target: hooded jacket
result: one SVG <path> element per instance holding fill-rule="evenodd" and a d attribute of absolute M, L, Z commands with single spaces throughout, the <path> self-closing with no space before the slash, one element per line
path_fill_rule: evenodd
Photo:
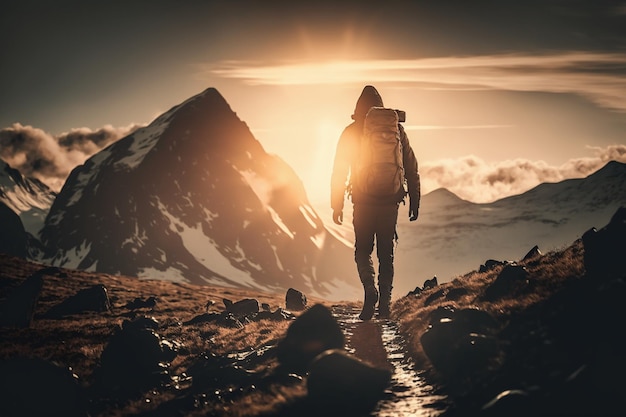
<path fill-rule="evenodd" d="M 373 106 L 384 107 L 382 99 L 377 90 L 373 86 L 367 85 L 363 90 L 357 101 L 352 117 L 354 121 L 344 129 L 338 141 L 331 179 L 331 208 L 335 211 L 343 211 L 344 201 L 347 188 L 350 183 L 350 174 L 355 163 L 366 113 Z M 403 126 L 399 123 L 400 137 L 402 147 L 404 172 L 407 183 L 409 199 L 419 208 L 420 192 L 420 181 L 417 161 Z M 351 195 L 352 203 L 357 204 L 398 204 L 397 198 L 393 197 L 383 199 L 360 193 L 356 190 L 352 190 Z"/>

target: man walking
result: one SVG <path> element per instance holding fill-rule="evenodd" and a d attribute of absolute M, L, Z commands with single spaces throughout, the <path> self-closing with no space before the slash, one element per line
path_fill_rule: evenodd
<path fill-rule="evenodd" d="M 367 85 L 363 90 L 357 101 L 352 123 L 345 128 L 338 141 L 331 180 L 331 205 L 334 223 L 342 224 L 346 190 L 353 203 L 353 224 L 355 235 L 355 260 L 359 276 L 364 288 L 364 306 L 359 316 L 360 320 L 371 320 L 378 302 L 378 317 L 389 318 L 394 271 L 394 244 L 397 238 L 396 228 L 399 205 L 408 191 L 409 201 L 409 217 L 411 221 L 417 220 L 420 200 L 420 181 L 417 161 L 406 134 L 400 122 L 404 118 L 397 116 L 400 112 L 384 108 L 382 98 L 373 86 Z M 378 289 L 375 284 L 375 272 L 372 259 L 373 246 L 376 245 L 379 264 L 378 279 Z"/>

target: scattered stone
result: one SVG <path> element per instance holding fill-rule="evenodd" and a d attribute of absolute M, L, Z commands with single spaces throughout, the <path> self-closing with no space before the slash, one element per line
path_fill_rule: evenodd
<path fill-rule="evenodd" d="M 434 278 L 428 279 L 426 280 L 423 285 L 423 289 L 424 291 L 428 289 L 434 288 L 439 285 L 438 284 L 437 276 L 432 277 Z"/>
<path fill-rule="evenodd" d="M 233 328 L 238 328 L 240 329 L 244 327 L 244 323 L 234 315 L 229 312 L 225 312 L 220 314 L 216 321 L 215 321 L 217 325 L 224 327 Z"/>
<path fill-rule="evenodd" d="M 97 374 L 101 387 L 107 391 L 125 394 L 137 393 L 164 383 L 169 380 L 167 368 L 167 362 L 172 359 L 171 344 L 167 344 L 165 351 L 160 337 L 153 328 L 155 319 L 142 317 L 132 322 L 125 322 L 121 329 L 112 336 L 101 355 L 101 366 Z"/>
<path fill-rule="evenodd" d="M 286 309 L 294 311 L 300 311 L 305 309 L 307 305 L 307 300 L 306 295 L 299 291 L 293 288 L 289 288 L 286 294 Z"/>
<path fill-rule="evenodd" d="M 260 311 L 260 304 L 258 300 L 254 299 L 244 299 L 237 302 L 226 305 L 226 311 L 236 316 L 244 316 L 257 313 Z"/>
<path fill-rule="evenodd" d="M 485 262 L 485 264 L 481 265 L 479 268 L 479 273 L 484 273 L 496 268 L 496 267 L 510 265 L 515 265 L 516 263 L 512 261 L 501 261 L 490 259 Z"/>
<path fill-rule="evenodd" d="M 197 324 L 208 323 L 216 321 L 221 317 L 221 313 L 203 313 L 203 314 L 196 316 L 191 319 L 187 321 L 183 322 L 183 325 L 190 325 Z"/>
<path fill-rule="evenodd" d="M 136 298 L 132 301 L 127 303 L 124 307 L 131 310 L 139 309 L 144 308 L 152 308 L 156 307 L 157 301 L 156 297 L 152 296 L 149 297 L 145 299 L 145 300 L 141 298 Z"/>
<path fill-rule="evenodd" d="M 486 366 L 491 358 L 495 357 L 499 351 L 496 339 L 493 335 L 498 327 L 497 321 L 487 312 L 472 308 L 457 310 L 450 306 L 446 306 L 435 309 L 431 315 L 430 326 L 420 339 L 424 351 L 435 368 L 443 373 L 455 375 L 461 378 Z"/>
<path fill-rule="evenodd" d="M 374 408 L 378 400 L 382 398 L 385 390 L 389 385 L 391 378 L 391 372 L 386 369 L 382 369 L 371 366 L 341 349 L 326 350 L 316 357 L 310 367 L 310 372 L 307 381 L 308 396 L 313 403 L 333 410 L 333 415 L 363 415 Z"/>
<path fill-rule="evenodd" d="M 205 311 L 208 312 L 211 306 L 215 305 L 215 301 L 212 300 L 208 300 L 206 304 L 205 305 Z"/>
<path fill-rule="evenodd" d="M 68 368 L 63 368 L 51 362 L 36 358 L 14 358 L 0 360 L 0 373 L 2 380 L 2 388 L 0 392 L 0 415 L 16 417 L 45 416 L 88 417 L 86 400 L 86 396 L 78 381 L 78 377 Z"/>
<path fill-rule="evenodd" d="M 281 365 L 288 370 L 295 372 L 306 372 L 310 364 L 316 356 L 329 349 L 343 349 L 345 341 L 343 333 L 338 323 L 328 308 L 321 304 L 316 304 L 300 315 L 288 328 L 285 336 L 279 343 L 277 347 L 277 356 Z"/>
<path fill-rule="evenodd" d="M 422 288 L 418 286 L 412 291 L 411 291 L 406 295 L 409 296 L 417 296 L 421 295 L 422 291 Z"/>
<path fill-rule="evenodd" d="M 523 257 L 522 261 L 526 261 L 530 260 L 534 258 L 542 255 L 541 251 L 539 249 L 538 245 L 536 245 Z"/>
<path fill-rule="evenodd" d="M 59 304 L 52 307 L 45 315 L 46 318 L 58 319 L 68 315 L 80 314 L 88 311 L 99 312 L 111 311 L 111 305 L 106 287 L 102 283 L 88 288 L 81 290 L 74 295 L 68 298 Z"/>
<path fill-rule="evenodd" d="M 37 272 L 29 277 L 22 283 L 12 291 L 0 306 L 0 327 L 28 328 L 32 323 L 36 306 L 40 295 L 43 284 L 43 275 Z"/>

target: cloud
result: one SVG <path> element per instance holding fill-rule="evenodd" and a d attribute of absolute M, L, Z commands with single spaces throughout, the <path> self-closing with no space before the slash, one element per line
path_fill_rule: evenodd
<path fill-rule="evenodd" d="M 39 179 L 55 191 L 59 191 L 72 169 L 81 164 L 92 155 L 135 130 L 140 126 L 134 125 L 118 128 L 108 125 L 96 130 L 85 128 L 79 128 L 54 136 L 40 129 L 15 123 L 11 127 L 0 130 L 0 157 L 14 168 L 19 170 L 23 175 Z"/>
<path fill-rule="evenodd" d="M 271 65 L 264 65 L 241 61 L 225 61 L 215 65 L 206 66 L 205 71 L 209 76 L 239 79 L 253 85 L 309 85 L 320 84 L 407 83 L 423 89 L 445 89 L 449 90 L 486 89 L 564 93 L 579 94 L 604 107 L 626 112 L 626 103 L 623 99 L 626 94 L 626 53 L 567 52 L 555 54 L 536 55 L 514 54 L 408 59 L 334 61 L 305 63 L 290 63 Z"/>
<path fill-rule="evenodd" d="M 595 147 L 589 147 L 595 156 L 572 159 L 559 166 L 552 166 L 543 161 L 532 161 L 524 159 L 507 160 L 495 163 L 488 163 L 476 156 L 468 156 L 463 158 L 440 160 L 420 165 L 420 172 L 422 188 L 424 194 L 439 188 L 446 188 L 464 199 L 479 203 L 491 202 L 505 197 L 522 193 L 542 183 L 551 182 L 557 182 L 573 178 L 582 178 L 589 175 L 602 167 L 608 162 L 613 160 L 626 163 L 626 145 L 613 145 L 605 148 Z"/>

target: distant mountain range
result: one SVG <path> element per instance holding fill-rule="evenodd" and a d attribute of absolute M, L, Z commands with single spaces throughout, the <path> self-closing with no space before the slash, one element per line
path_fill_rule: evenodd
<path fill-rule="evenodd" d="M 28 233 L 42 244 L 30 252 L 31 259 L 48 264 L 105 273 L 283 292 L 291 286 L 311 295 L 340 300 L 361 298 L 361 290 L 353 260 L 351 221 L 348 209 L 343 227 L 337 227 L 310 204 L 302 183 L 290 166 L 276 156 L 268 154 L 216 89 L 210 88 L 167 111 L 148 125 L 104 149 L 73 170 L 58 196 L 37 180 L 27 179 L 3 162 L 0 168 L 0 200 L 19 215 Z M 619 206 L 626 205 L 626 165 L 610 161 L 605 167 L 586 178 L 541 185 L 525 193 L 486 204 L 476 204 L 461 199 L 443 188 L 422 196 L 419 221 L 408 222 L 406 205 L 400 208 L 394 296 L 402 296 L 436 274 L 441 283 L 477 268 L 488 259 L 518 260 L 536 244 L 544 252 L 568 245 L 592 226 L 603 227 Z"/>
<path fill-rule="evenodd" d="M 626 165 L 612 160 L 599 170 L 585 178 L 567 180 L 557 183 L 544 183 L 524 193 L 485 204 L 477 204 L 463 200 L 447 190 L 440 189 L 423 196 L 419 219 L 414 223 L 409 223 L 404 215 L 400 216 L 398 228 L 399 239 L 398 243 L 396 275 L 396 286 L 399 296 L 421 284 L 425 280 L 437 275 L 439 282 L 447 282 L 462 274 L 475 270 L 487 260 L 519 260 L 536 245 L 544 252 L 569 246 L 587 230 L 593 227 L 600 228 L 606 225 L 619 206 L 626 206 Z"/>

